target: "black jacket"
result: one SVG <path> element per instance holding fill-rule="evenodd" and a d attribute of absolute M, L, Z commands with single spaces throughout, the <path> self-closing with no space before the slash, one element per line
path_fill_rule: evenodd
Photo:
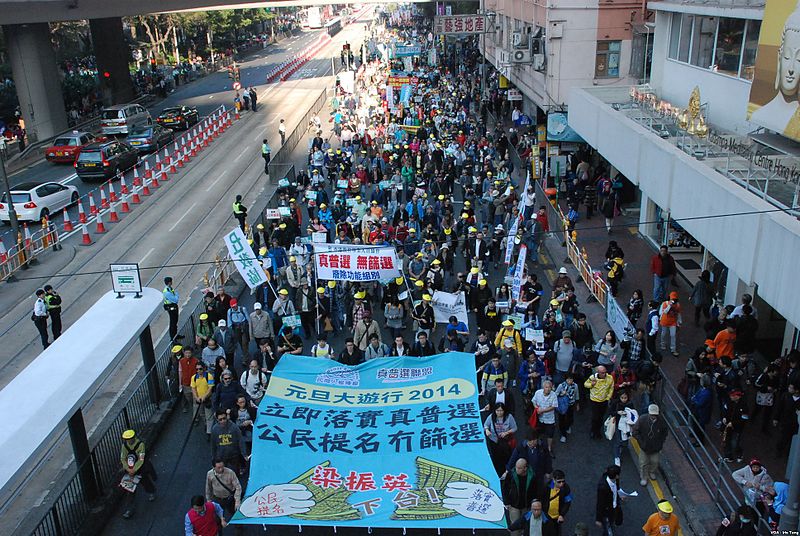
<path fill-rule="evenodd" d="M 515 403 L 514 396 L 510 389 L 506 388 L 504 389 L 505 397 L 505 403 L 506 413 L 515 414 Z M 493 412 L 496 404 L 497 392 L 496 388 L 492 388 L 486 395 L 486 400 L 490 407 L 490 411 Z"/>
<path fill-rule="evenodd" d="M 524 478 L 524 497 L 520 497 L 519 489 L 520 477 L 516 472 L 516 470 L 512 470 L 506 477 L 502 484 L 502 492 L 504 504 L 517 508 L 524 509 L 529 508 L 530 504 L 537 496 L 537 490 L 536 479 L 533 471 L 529 467 Z"/>
<path fill-rule="evenodd" d="M 414 345 L 411 350 L 410 355 L 416 357 L 431 356 L 437 353 L 432 343 L 428 340 L 423 347 L 419 341 L 414 343 Z"/>
<path fill-rule="evenodd" d="M 558 490 L 558 494 L 553 499 L 558 501 L 558 511 L 560 516 L 566 516 L 572 504 L 573 498 L 570 487 L 567 483 L 564 483 L 562 487 Z M 539 499 L 542 503 L 543 509 L 544 512 L 548 512 L 550 507 L 551 497 L 550 499 L 551 491 L 555 486 L 555 482 L 552 480 L 549 482 L 542 486 L 539 492 Z"/>
<path fill-rule="evenodd" d="M 623 519 L 623 515 L 621 505 L 621 498 L 617 497 L 617 505 L 615 509 L 613 506 L 613 494 L 604 474 L 599 481 L 597 488 L 596 513 L 596 521 L 602 522 L 604 518 L 608 518 L 613 523 L 618 526 L 622 525 Z"/>
<path fill-rule="evenodd" d="M 529 511 L 508 527 L 510 531 L 518 530 L 522 529 L 523 533 L 523 536 L 530 536 L 530 522 L 531 512 Z M 558 524 L 556 521 L 549 518 L 543 510 L 542 536 L 557 536 L 558 532 Z"/>
<path fill-rule="evenodd" d="M 653 421 L 648 414 L 640 418 L 633 427 L 633 435 L 637 440 L 642 450 L 646 453 L 651 454 L 656 453 L 661 451 L 669 433 L 669 429 L 665 421 L 660 415 Z"/>

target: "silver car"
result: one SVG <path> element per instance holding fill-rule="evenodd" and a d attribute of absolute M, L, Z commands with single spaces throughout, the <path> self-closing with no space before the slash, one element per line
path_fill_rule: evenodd
<path fill-rule="evenodd" d="M 124 104 L 107 107 L 102 110 L 100 122 L 102 133 L 106 135 L 122 134 L 126 135 L 137 128 L 152 124 L 152 119 L 149 112 L 143 107 L 137 104 Z"/>
<path fill-rule="evenodd" d="M 35 183 L 21 183 L 11 189 L 11 197 L 18 220 L 37 222 L 47 216 L 53 215 L 78 201 L 80 196 L 75 186 L 61 184 L 57 182 Z M 3 194 L 0 200 L 0 221 L 6 223 L 10 221 L 7 195 Z"/>

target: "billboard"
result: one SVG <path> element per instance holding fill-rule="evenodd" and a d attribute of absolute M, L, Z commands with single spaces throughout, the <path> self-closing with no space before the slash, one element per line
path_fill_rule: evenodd
<path fill-rule="evenodd" d="M 800 142 L 800 114 L 798 114 L 798 88 L 800 84 L 800 7 L 797 0 L 769 0 L 766 5 L 763 21 L 761 26 L 754 77 L 751 88 L 747 114 L 748 119 L 759 125 Z"/>
<path fill-rule="evenodd" d="M 547 122 L 546 131 L 547 141 L 560 142 L 581 142 L 585 141 L 568 125 L 568 117 L 566 112 L 550 112 L 547 116 Z"/>
<path fill-rule="evenodd" d="M 233 524 L 303 525 L 398 528 L 506 528 L 499 482 L 487 451 L 478 405 L 472 354 L 453 352 L 422 358 L 379 358 L 350 368 L 332 360 L 285 354 L 276 366 L 259 409 L 254 428 L 251 474 L 239 511 L 233 516 Z"/>

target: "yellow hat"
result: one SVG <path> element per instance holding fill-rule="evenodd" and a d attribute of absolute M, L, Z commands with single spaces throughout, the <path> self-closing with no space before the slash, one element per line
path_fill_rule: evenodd
<path fill-rule="evenodd" d="M 171 348 L 171 352 L 174 353 L 179 353 L 182 351 L 183 347 L 180 345 L 175 345 Z"/>
<path fill-rule="evenodd" d="M 418 252 L 416 255 L 417 258 L 423 258 L 424 256 L 425 255 L 421 252 Z"/>
<path fill-rule="evenodd" d="M 412 228 L 409 229 L 409 232 L 412 233 L 416 233 L 416 229 L 412 227 Z"/>
<path fill-rule="evenodd" d="M 199 317 L 200 320 L 207 320 L 208 318 L 208 314 L 204 313 L 201 313 Z"/>
<path fill-rule="evenodd" d="M 329 281 L 327 284 L 328 288 L 332 288 L 331 289 L 335 288 L 336 284 L 336 281 Z"/>
<path fill-rule="evenodd" d="M 444 231 L 445 235 L 450 235 L 452 233 L 452 229 L 448 228 L 445 228 Z"/>
<path fill-rule="evenodd" d="M 480 270 L 479 269 L 478 267 L 473 267 L 470 269 L 470 273 L 473 274 L 478 274 Z"/>
<path fill-rule="evenodd" d="M 254 242 L 254 240 L 253 239 L 249 239 L 247 240 L 248 244 L 252 246 Z"/>
<path fill-rule="evenodd" d="M 262 255 L 262 256 L 267 254 L 267 248 L 265 247 L 261 247 L 259 250 L 259 254 Z"/>
<path fill-rule="evenodd" d="M 487 176 L 491 177 L 492 176 L 492 172 L 490 171 L 488 171 L 487 174 Z"/>
<path fill-rule="evenodd" d="M 395 278 L 395 282 L 397 285 L 401 285 L 404 281 L 404 279 L 402 276 Z"/>
<path fill-rule="evenodd" d="M 289 203 L 295 203 L 296 201 L 296 199 L 295 198 L 291 198 L 289 201 L 291 202 Z"/>
<path fill-rule="evenodd" d="M 288 295 L 289 293 L 287 289 L 280 289 L 278 292 L 279 294 L 284 295 Z"/>
<path fill-rule="evenodd" d="M 432 265 L 437 265 L 441 264 L 441 261 L 439 259 L 435 259 L 432 261 Z"/>
<path fill-rule="evenodd" d="M 556 299 L 552 299 L 550 302 L 550 305 L 557 306 L 561 303 Z"/>
<path fill-rule="evenodd" d="M 366 292 L 364 291 L 360 291 L 356 293 L 355 293 L 354 297 L 357 299 L 364 299 L 366 296 Z"/>
<path fill-rule="evenodd" d="M 122 438 L 126 440 L 129 440 L 134 438 L 136 434 L 134 430 L 130 429 L 128 429 L 122 433 Z"/>
<path fill-rule="evenodd" d="M 296 262 L 296 260 L 297 260 L 295 256 L 290 256 L 289 259 L 290 262 Z"/>
<path fill-rule="evenodd" d="M 323 209 L 327 207 L 328 206 L 324 203 L 321 203 L 320 206 L 321 209 Z M 283 223 L 282 225 L 284 225 Z"/>
<path fill-rule="evenodd" d="M 285 227 L 287 227 L 285 223 L 281 223 L 278 228 L 282 230 L 287 228 Z"/>
<path fill-rule="evenodd" d="M 422 297 L 424 301 L 431 301 L 432 299 L 432 297 L 428 294 L 424 294 Z"/>
<path fill-rule="evenodd" d="M 317 289 L 317 293 L 320 294 L 324 294 L 325 290 L 323 287 L 318 287 Z"/>
<path fill-rule="evenodd" d="M 669 501 L 665 500 L 662 500 L 658 502 L 657 507 L 659 511 L 665 513 L 669 514 L 673 513 L 673 507 Z"/>
<path fill-rule="evenodd" d="M 421 280 L 416 280 L 415 282 L 415 286 L 420 288 L 424 287 L 424 282 Z"/>
<path fill-rule="evenodd" d="M 256 227 L 258 230 L 262 230 L 264 229 L 264 225 L 260 223 L 259 224 L 258 223 Z"/>
<path fill-rule="evenodd" d="M 468 231 L 471 233 L 476 233 L 477 231 L 478 230 L 474 227 L 469 227 Z"/>
<path fill-rule="evenodd" d="M 440 194 L 437 199 L 441 201 L 442 200 L 444 200 L 445 196 Z"/>
<path fill-rule="evenodd" d="M 360 201 L 362 199 L 360 195 L 359 195 L 354 198 L 358 201 Z"/>
<path fill-rule="evenodd" d="M 467 219 L 469 218 L 469 214 L 465 212 L 461 214 L 461 218 L 463 219 Z"/>
<path fill-rule="evenodd" d="M 487 284 L 488 282 L 486 281 L 488 280 L 483 279 L 479 280 L 479 285 L 483 286 Z"/>
<path fill-rule="evenodd" d="M 503 326 L 510 327 L 514 326 L 514 322 L 510 320 L 506 320 L 503 322 Z"/>
<path fill-rule="evenodd" d="M 471 205 L 470 201 L 466 201 L 465 200 L 464 205 L 467 207 L 471 206 Z"/>

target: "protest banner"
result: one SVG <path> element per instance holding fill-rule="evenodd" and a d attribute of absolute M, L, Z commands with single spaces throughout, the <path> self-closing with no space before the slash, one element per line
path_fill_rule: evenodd
<path fill-rule="evenodd" d="M 230 257 L 242 277 L 249 288 L 254 289 L 268 280 L 265 271 L 258 263 L 253 251 L 240 227 L 236 227 L 224 236 L 224 240 Z"/>
<path fill-rule="evenodd" d="M 464 323 L 468 328 L 469 324 L 467 311 L 466 300 L 463 292 L 454 293 L 450 293 L 439 291 L 435 291 L 432 297 L 431 304 L 434 311 L 435 321 L 438 323 L 448 323 L 450 316 L 456 316 L 459 321 Z"/>
<path fill-rule="evenodd" d="M 523 244 L 520 248 L 518 260 L 514 273 L 513 278 L 512 296 L 514 300 L 519 300 L 522 281 L 524 275 L 525 263 L 527 255 L 527 247 Z"/>
<path fill-rule="evenodd" d="M 342 244 L 315 244 L 315 261 L 318 279 L 341 281 L 381 281 L 395 278 L 401 275 L 400 265 L 398 261 L 394 247 L 388 247 Z"/>
<path fill-rule="evenodd" d="M 506 523 L 499 481 L 487 452 L 475 384 L 472 354 L 453 352 L 432 356 L 375 359 L 351 368 L 330 360 L 285 354 L 275 367 L 254 425 L 250 478 L 240 506 L 230 522 L 234 524 L 395 528 L 505 529 Z"/>

